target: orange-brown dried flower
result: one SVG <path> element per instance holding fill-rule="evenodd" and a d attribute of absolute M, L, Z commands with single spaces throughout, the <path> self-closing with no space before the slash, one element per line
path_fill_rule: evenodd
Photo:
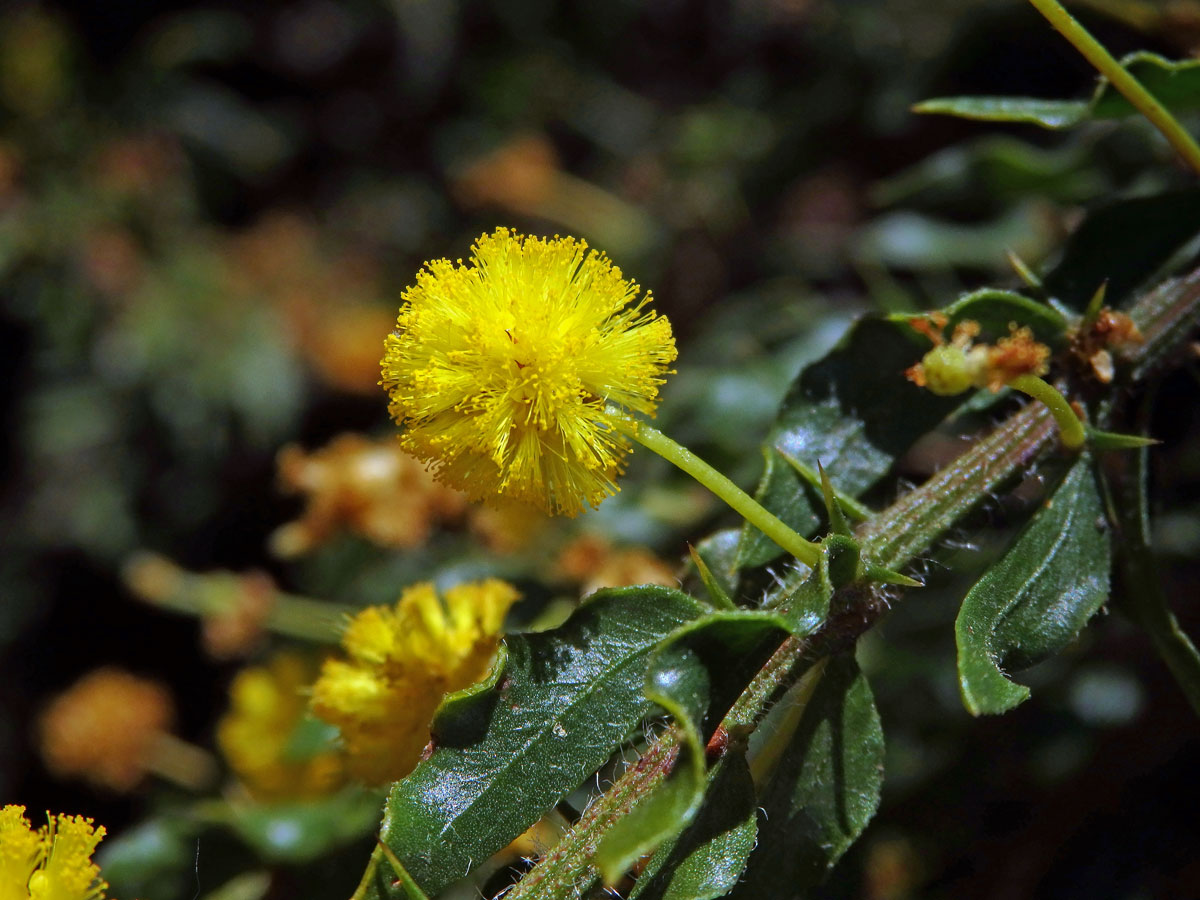
<path fill-rule="evenodd" d="M 1101 383 L 1107 384 L 1111 382 L 1115 373 L 1112 351 L 1140 343 L 1145 339 L 1134 321 L 1126 314 L 1103 307 L 1089 326 L 1076 334 L 1072 343 L 1072 352 L 1091 367 L 1092 372 Z"/>
<path fill-rule="evenodd" d="M 149 552 L 133 555 L 124 568 L 123 577 L 128 587 L 141 599 L 154 605 L 186 610 L 200 615 L 202 622 L 202 643 L 207 653 L 215 659 L 224 660 L 248 656 L 260 647 L 264 638 L 267 621 L 279 597 L 278 588 L 268 574 L 256 571 L 239 574 L 223 571 L 201 574 L 186 571 L 164 557 Z"/>
<path fill-rule="evenodd" d="M 931 338 L 935 346 L 916 364 L 906 370 L 905 375 L 911 382 L 941 396 L 953 396 L 972 388 L 987 388 L 996 393 L 1021 375 L 1041 376 L 1048 370 L 1049 348 L 1036 340 L 1028 327 L 1010 323 L 1010 334 L 993 344 L 973 342 L 980 332 L 980 324 L 971 320 L 962 320 L 956 325 L 950 341 L 946 342 L 938 328 L 944 328 L 946 316 L 934 313 L 909 320 L 911 327 Z"/>
<path fill-rule="evenodd" d="M 409 548 L 423 544 L 435 523 L 459 519 L 468 505 L 464 495 L 437 483 L 422 463 L 401 449 L 394 441 L 377 442 L 356 434 L 343 434 L 322 449 L 309 453 L 294 445 L 283 448 L 278 458 L 279 482 L 288 491 L 304 494 L 308 500 L 302 517 L 278 529 L 272 537 L 272 549 L 281 556 L 295 556 L 311 550 L 342 529 L 348 529 L 376 543 L 390 547 Z"/>
<path fill-rule="evenodd" d="M 81 777 L 94 784 L 119 792 L 130 791 L 145 775 L 160 737 L 168 731 L 175 715 L 170 694 L 164 686 L 115 668 L 105 667 L 87 674 L 48 706 L 40 718 L 40 748 L 47 768 L 57 776 Z"/>
<path fill-rule="evenodd" d="M 584 534 L 569 543 L 561 552 L 557 561 L 557 570 L 563 577 L 581 584 L 581 594 L 586 595 L 604 587 L 620 587 L 644 584 L 652 584 L 673 587 L 679 583 L 671 567 L 644 547 L 614 548 L 608 540 L 595 534 Z"/>

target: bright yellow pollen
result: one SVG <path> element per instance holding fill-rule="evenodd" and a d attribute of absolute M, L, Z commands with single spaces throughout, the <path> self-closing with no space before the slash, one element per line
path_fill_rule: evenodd
<path fill-rule="evenodd" d="M 638 300 L 639 285 L 627 280 L 607 258 L 573 237 L 544 239 L 500 229 L 475 241 L 468 264 L 439 260 L 428 263 L 404 296 L 395 332 L 386 338 L 381 383 L 390 394 L 392 416 L 407 428 L 401 436 L 403 447 L 432 464 L 439 479 L 479 500 L 504 495 L 571 516 L 615 493 L 629 444 L 612 426 L 608 402 L 653 416 L 659 387 L 677 355 L 669 322 L 646 308 L 650 293 Z"/>
<path fill-rule="evenodd" d="M 42 835 L 32 829 L 24 815 L 25 806 L 8 805 L 0 809 L 0 900 L 28 900 L 27 887 L 30 877 L 37 866 L 42 850 Z"/>
<path fill-rule="evenodd" d="M 402 777 L 412 770 L 429 738 L 429 722 L 445 693 L 466 687 L 484 677 L 498 646 L 503 619 L 519 595 L 514 587 L 496 578 L 459 585 L 439 594 L 429 582 L 406 588 L 395 607 L 367 607 L 349 623 L 342 642 L 350 660 L 327 660 L 312 691 L 312 711 L 341 730 L 350 769 L 367 783 L 381 783 Z"/>
<path fill-rule="evenodd" d="M 103 827 L 95 828 L 91 819 L 66 815 L 48 816 L 48 824 L 35 832 L 24 815 L 25 807 L 10 805 L 0 810 L 0 900 L 102 900 L 108 885 L 100 879 L 100 868 L 91 862 L 91 856 L 106 833 Z"/>

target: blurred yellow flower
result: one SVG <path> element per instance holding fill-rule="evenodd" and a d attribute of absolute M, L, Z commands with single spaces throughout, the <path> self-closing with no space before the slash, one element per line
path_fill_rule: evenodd
<path fill-rule="evenodd" d="M 25 817 L 25 806 L 9 805 L 0 810 L 0 900 L 102 900 L 108 885 L 100 879 L 100 871 L 90 858 L 105 833 L 104 827 L 94 828 L 92 819 L 65 815 L 48 816 L 48 824 L 35 832 Z"/>
<path fill-rule="evenodd" d="M 639 289 L 602 255 L 573 238 L 543 239 L 500 229 L 475 241 L 470 262 L 430 261 L 404 295 L 396 330 L 386 338 L 381 383 L 390 393 L 392 416 L 405 428 L 400 443 L 419 458 L 433 462 L 438 478 L 478 500 L 504 495 L 571 516 L 615 493 L 629 443 L 614 427 L 609 402 L 652 416 L 660 383 L 677 354 L 669 322 L 646 308 L 650 295 L 637 299 Z"/>
<path fill-rule="evenodd" d="M 420 583 L 405 590 L 395 607 L 369 607 L 350 621 L 342 641 L 350 660 L 327 660 L 311 694 L 313 713 L 341 729 L 350 770 L 367 783 L 378 784 L 405 776 L 415 765 L 429 738 L 428 726 L 444 694 L 473 684 L 486 674 L 496 651 L 505 614 L 520 594 L 510 585 L 496 578 L 452 587 L 439 595 L 431 583 Z"/>
<path fill-rule="evenodd" d="M 161 738 L 170 728 L 174 713 L 171 696 L 164 686 L 115 668 L 105 667 L 88 673 L 49 704 L 40 718 L 40 747 L 47 768 L 56 775 L 81 777 L 92 783 L 117 791 L 128 791 L 139 783 L 152 765 Z"/>
<path fill-rule="evenodd" d="M 317 675 L 317 667 L 313 661 L 294 653 L 280 653 L 263 666 L 245 668 L 238 673 L 230 688 L 230 711 L 218 722 L 217 737 L 219 746 L 234 772 L 253 797 L 260 800 L 307 798 L 328 794 L 342 784 L 344 776 L 341 756 L 331 749 L 296 749 L 296 736 L 304 727 L 308 709 L 307 692 Z"/>

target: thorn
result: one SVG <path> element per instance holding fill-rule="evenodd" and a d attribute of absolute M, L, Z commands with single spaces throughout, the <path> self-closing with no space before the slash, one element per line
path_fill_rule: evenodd
<path fill-rule="evenodd" d="M 1010 247 L 1005 252 L 1008 262 L 1015 272 L 1028 287 L 1037 291 L 1044 291 L 1044 285 L 1040 278 Z"/>
<path fill-rule="evenodd" d="M 1090 428 L 1086 428 L 1087 442 L 1092 449 L 1103 451 L 1112 450 L 1137 449 L 1160 444 L 1161 441 L 1146 436 L 1108 432 Z"/>
<path fill-rule="evenodd" d="M 830 522 L 830 527 L 834 533 L 850 536 L 851 530 L 836 497 L 833 486 L 819 459 L 817 465 L 821 481 L 821 487 Z"/>
<path fill-rule="evenodd" d="M 889 569 L 874 565 L 868 565 L 864 573 L 867 579 L 874 582 L 909 587 L 924 587 L 924 582 L 918 580 Z"/>
<path fill-rule="evenodd" d="M 1083 318 L 1082 330 L 1085 330 L 1097 321 L 1104 304 L 1108 283 L 1108 279 L 1105 279 L 1096 290 L 1090 300 Z"/>

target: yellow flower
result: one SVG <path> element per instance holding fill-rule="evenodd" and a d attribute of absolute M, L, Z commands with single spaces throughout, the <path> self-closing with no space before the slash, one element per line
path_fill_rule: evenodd
<path fill-rule="evenodd" d="M 0 809 L 0 900 L 26 900 L 29 879 L 38 864 L 42 850 L 42 836 L 33 830 L 24 815 L 25 806 L 8 805 Z"/>
<path fill-rule="evenodd" d="M 616 430 L 605 405 L 614 403 L 652 416 L 659 387 L 676 352 L 669 322 L 646 308 L 650 295 L 637 299 L 639 288 L 605 258 L 574 238 L 541 239 L 500 229 L 475 241 L 469 263 L 429 262 L 405 294 L 396 329 L 386 340 L 381 383 L 390 393 L 392 416 L 405 427 L 401 444 L 419 458 L 432 462 L 439 479 L 478 500 L 506 495 L 560 514 L 573 515 L 617 492 L 616 480 L 630 446 Z"/>
<path fill-rule="evenodd" d="M 261 800 L 290 799 L 326 795 L 341 785 L 343 778 L 342 763 L 339 755 L 329 750 L 298 754 L 293 745 L 298 729 L 304 729 L 308 703 L 306 694 L 317 675 L 315 663 L 295 653 L 280 653 L 263 666 L 246 668 L 237 674 L 230 688 L 230 710 L 219 722 L 217 732 L 218 744 L 233 770 L 252 796 Z"/>
<path fill-rule="evenodd" d="M 459 585 L 439 595 L 431 583 L 420 583 L 405 590 L 395 607 L 367 607 L 349 623 L 342 642 L 350 660 L 327 660 L 311 694 L 313 713 L 341 729 L 350 769 L 367 783 L 381 783 L 402 777 L 412 770 L 429 738 L 428 726 L 444 694 L 467 686 L 481 679 L 487 672 L 499 642 L 500 629 L 506 613 L 519 596 L 515 588 L 501 580 L 493 579 Z"/>
<path fill-rule="evenodd" d="M 0 810 L 0 900 L 102 900 L 108 885 L 99 878 L 100 871 L 90 858 L 106 831 L 103 827 L 95 828 L 91 819 L 66 815 L 48 816 L 48 824 L 35 832 L 24 815 L 25 807 L 10 805 Z"/>

